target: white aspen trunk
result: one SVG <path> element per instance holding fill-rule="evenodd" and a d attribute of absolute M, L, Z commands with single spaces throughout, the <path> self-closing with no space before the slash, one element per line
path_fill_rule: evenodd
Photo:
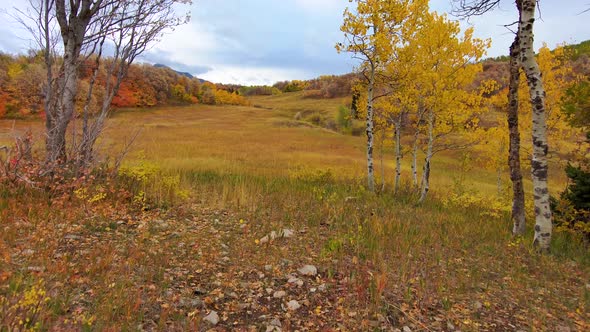
<path fill-rule="evenodd" d="M 374 144 L 374 120 L 373 99 L 374 95 L 375 73 L 375 64 L 371 62 L 370 74 L 368 88 L 367 111 L 366 124 L 367 146 L 367 160 L 368 190 L 374 193 L 375 189 L 374 168 L 373 154 Z"/>
<path fill-rule="evenodd" d="M 497 167 L 496 171 L 497 173 L 497 194 L 500 199 L 502 195 L 502 171 L 501 167 Z"/>
<path fill-rule="evenodd" d="M 503 188 L 502 173 L 502 168 L 501 164 L 496 166 L 497 178 L 497 192 L 499 199 L 502 195 Z M 500 145 L 499 151 L 498 151 L 500 156 L 503 156 L 505 152 L 505 145 L 503 141 L 502 141 Z"/>
<path fill-rule="evenodd" d="M 414 187 L 418 189 L 418 173 L 417 169 L 418 147 L 418 141 L 420 133 L 420 123 L 422 120 L 424 115 L 424 111 L 419 105 L 417 111 L 418 118 L 417 118 L 413 141 L 412 158 L 412 166 L 411 164 L 412 172 L 412 179 Z"/>
<path fill-rule="evenodd" d="M 400 114 L 396 120 L 394 124 L 395 131 L 394 135 L 395 153 L 396 155 L 395 184 L 394 190 L 396 194 L 399 190 L 401 177 L 401 158 L 402 160 L 401 151 L 401 121 L 402 115 Z"/>
<path fill-rule="evenodd" d="M 414 187 L 418 187 L 417 163 L 418 143 L 418 141 L 417 143 L 419 133 L 417 130 L 416 132 L 413 145 L 412 158 L 412 166 L 411 164 L 412 170 L 412 175 L 413 183 Z"/>
<path fill-rule="evenodd" d="M 548 168 L 547 157 L 548 147 L 545 102 L 545 92 L 540 71 L 534 55 L 533 42 L 534 38 L 533 29 L 536 0 L 522 0 L 519 27 L 519 34 L 521 46 L 521 63 L 527 78 L 532 108 L 532 130 L 533 154 L 531 166 L 534 192 L 535 220 L 535 230 L 534 243 L 541 252 L 549 252 L 552 230 L 552 219 L 548 186 Z"/>
<path fill-rule="evenodd" d="M 421 204 L 426 198 L 427 194 L 429 190 L 429 181 L 431 166 L 431 161 L 433 153 L 434 141 L 434 113 L 431 108 L 428 112 L 428 141 L 425 162 L 423 169 L 422 185 L 421 194 L 419 201 Z"/>
<path fill-rule="evenodd" d="M 519 120 L 519 104 L 518 93 L 520 77 L 520 51 L 519 38 L 517 34 L 513 43 L 510 48 L 510 71 L 509 92 L 508 96 L 509 100 L 508 116 L 507 119 L 509 131 L 509 160 L 510 178 L 512 183 L 513 193 L 512 209 L 513 235 L 518 236 L 524 235 L 526 229 L 525 214 L 525 198 L 520 160 L 520 143 Z"/>
<path fill-rule="evenodd" d="M 386 184 L 385 179 L 384 157 L 384 149 L 385 133 L 385 129 L 383 129 L 383 132 L 381 136 L 380 145 L 380 158 L 381 178 L 381 191 L 384 191 L 385 189 Z"/>

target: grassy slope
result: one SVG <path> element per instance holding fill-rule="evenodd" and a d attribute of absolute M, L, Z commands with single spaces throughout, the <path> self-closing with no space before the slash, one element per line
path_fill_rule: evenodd
<path fill-rule="evenodd" d="M 258 97 L 253 100 L 254 107 L 194 107 L 121 112 L 113 118 L 102 146 L 107 151 L 119 150 L 133 127 L 143 128 L 126 163 L 155 162 L 165 173 L 179 175 L 183 185 L 192 188 L 191 203 L 162 217 L 175 231 L 173 236 L 157 227 L 149 213 L 138 219 L 148 221 L 141 232 L 125 223 L 113 232 L 115 216 L 96 207 L 71 220 L 75 231 L 101 245 L 89 250 L 83 240 L 73 248 L 104 252 L 113 259 L 110 266 L 82 273 L 83 278 L 97 280 L 91 288 L 96 295 L 79 300 L 80 286 L 73 285 L 51 296 L 68 308 L 79 306 L 84 314 L 94 315 L 96 328 L 153 323 L 160 327 L 189 327 L 195 310 L 178 305 L 188 289 L 200 285 L 212 294 L 219 288 L 235 291 L 239 300 L 219 296 L 205 306 L 227 316 L 221 326 L 261 326 L 254 322 L 260 314 L 291 322 L 287 330 L 306 327 L 311 330 L 341 326 L 346 330 L 408 325 L 416 329 L 446 330 L 452 325 L 463 330 L 506 330 L 529 329 L 553 330 L 567 326 L 581 331 L 588 327 L 590 295 L 587 282 L 590 277 L 589 255 L 564 235 L 557 235 L 554 256 L 539 257 L 530 250 L 530 233 L 524 242 L 511 241 L 507 216 L 491 216 L 487 207 L 461 207 L 443 205 L 435 198 L 423 206 L 416 207 L 410 191 L 395 196 L 386 192 L 376 198 L 362 190 L 364 167 L 364 139 L 305 125 L 293 126 L 290 122 L 298 111 L 334 112 L 342 100 L 304 100 L 297 93 L 274 97 Z M 61 247 L 63 241 L 44 243 L 37 238 L 60 239 L 64 214 L 48 208 L 46 214 L 32 214 L 18 209 L 18 202 L 2 211 L 4 220 L 14 221 L 26 216 L 33 224 L 46 223 L 53 225 L 40 235 L 36 228 L 28 229 L 35 250 Z M 307 262 L 320 267 L 321 275 L 316 284 L 326 283 L 331 291 L 319 297 L 301 289 L 291 289 L 282 278 Z M 251 294 L 240 286 L 244 281 L 270 288 L 286 287 L 290 298 L 311 302 L 289 318 L 277 300 L 251 299 Z M 436 159 L 433 172 L 433 191 L 441 198 L 460 171 L 453 154 Z M 25 266 L 48 265 L 48 282 L 71 278 L 75 271 L 57 270 L 40 256 L 25 259 L 25 265 L 7 265 L 23 280 L 35 280 Z M 269 231 L 287 226 L 299 231 L 296 240 L 261 246 L 254 243 Z M 466 175 L 472 185 L 491 195 L 495 190 L 495 175 L 477 167 Z M 11 225 L 0 239 L 16 258 L 23 248 L 23 235 Z M 231 264 L 217 264 L 221 243 L 229 244 Z M 235 307 L 241 301 L 261 304 L 245 313 Z M 58 310 L 48 321 L 51 326 L 70 315 Z M 199 253 L 177 249 L 188 243 L 201 243 Z M 94 259 L 91 254 L 73 259 L 74 264 L 86 265 Z M 42 128 L 42 124 L 16 123 L 17 130 L 25 127 Z M 124 300 L 129 297 L 144 297 L 141 302 Z M 246 228 L 238 227 L 240 218 L 246 220 Z M 128 314 L 140 308 L 144 316 Z M 255 274 L 263 272 L 268 275 L 259 280 Z M 197 309 L 197 321 L 206 311 Z M 125 269 L 126 263 L 135 268 L 132 273 Z M 317 281 L 307 280 L 311 288 Z M 115 306 L 119 311 L 104 311 Z M 264 271 L 269 263 L 273 271 Z M 284 265 L 284 258 L 294 263 Z"/>

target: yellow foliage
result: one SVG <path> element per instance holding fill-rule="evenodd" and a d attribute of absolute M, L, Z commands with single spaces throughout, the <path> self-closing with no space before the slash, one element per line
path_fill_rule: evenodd
<path fill-rule="evenodd" d="M 5 297 L 0 295 L 0 307 L 5 310 L 2 312 L 3 318 L 2 322 L 8 323 L 8 326 L 4 325 L 1 327 L 17 331 L 38 331 L 42 330 L 42 325 L 39 319 L 40 314 L 46 311 L 47 304 L 50 300 L 45 289 L 45 283 L 42 278 L 34 284 L 27 288 L 22 294 L 16 303 L 12 303 Z"/>
<path fill-rule="evenodd" d="M 133 202 L 143 210 L 148 209 L 152 203 L 162 204 L 165 202 L 174 202 L 176 199 L 182 201 L 188 199 L 190 195 L 190 191 L 182 188 L 181 178 L 179 174 L 165 174 L 157 164 L 142 159 L 140 162 L 133 165 L 125 165 L 120 168 L 119 175 L 121 178 L 130 182 L 129 186 L 134 193 Z M 100 196 L 96 199 L 102 199 Z"/>

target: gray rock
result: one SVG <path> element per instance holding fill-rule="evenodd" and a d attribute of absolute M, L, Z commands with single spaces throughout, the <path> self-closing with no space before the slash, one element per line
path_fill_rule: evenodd
<path fill-rule="evenodd" d="M 287 308 L 292 311 L 294 311 L 298 310 L 301 306 L 296 300 L 292 300 L 287 303 Z"/>
<path fill-rule="evenodd" d="M 263 237 L 259 240 L 259 243 L 263 244 L 273 240 L 277 238 L 277 233 L 275 231 L 271 231 L 271 233 Z"/>
<path fill-rule="evenodd" d="M 286 296 L 286 292 L 281 290 L 279 291 L 274 292 L 273 297 L 276 298 L 284 298 L 282 297 Z"/>
<path fill-rule="evenodd" d="M 282 327 L 282 323 L 281 322 L 278 318 L 274 318 L 274 319 L 270 321 L 269 325 L 278 327 Z"/>
<path fill-rule="evenodd" d="M 219 316 L 216 311 L 211 311 L 208 315 L 203 318 L 203 320 L 215 326 L 216 325 L 219 323 Z"/>
<path fill-rule="evenodd" d="M 412 332 L 412 331 L 408 326 L 404 326 L 402 330 L 404 332 Z"/>
<path fill-rule="evenodd" d="M 195 308 L 199 309 L 204 307 L 204 304 L 202 300 L 200 299 L 185 299 L 183 298 L 179 300 L 179 302 L 178 306 L 182 308 Z"/>
<path fill-rule="evenodd" d="M 240 303 L 239 305 L 238 303 L 238 307 L 240 310 L 244 310 L 250 308 L 251 305 L 248 303 Z"/>
<path fill-rule="evenodd" d="M 295 284 L 300 287 L 303 286 L 303 281 L 300 279 L 294 276 L 290 276 L 288 279 L 288 283 L 291 284 Z"/>
<path fill-rule="evenodd" d="M 317 269 L 315 266 L 311 265 L 306 265 L 299 269 L 298 270 L 298 271 L 301 275 L 306 276 L 313 276 L 317 275 Z"/>
<path fill-rule="evenodd" d="M 26 268 L 28 269 L 26 270 L 33 272 L 37 272 L 39 273 L 45 271 L 45 267 L 39 266 L 30 266 Z"/>
<path fill-rule="evenodd" d="M 279 232 L 279 235 L 284 238 L 289 238 L 293 237 L 295 233 L 294 230 L 290 229 L 284 229 Z"/>
<path fill-rule="evenodd" d="M 264 244 L 279 238 L 289 238 L 293 237 L 295 233 L 294 230 L 290 229 L 283 229 L 276 232 L 277 231 L 272 231 L 267 235 L 263 237 L 259 240 L 259 243 Z"/>
<path fill-rule="evenodd" d="M 281 330 L 282 325 L 281 321 L 277 318 L 275 318 L 270 321 L 268 326 L 266 328 L 266 332 L 280 332 Z"/>

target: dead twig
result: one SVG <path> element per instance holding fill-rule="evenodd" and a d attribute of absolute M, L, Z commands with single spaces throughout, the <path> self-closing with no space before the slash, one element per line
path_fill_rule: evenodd
<path fill-rule="evenodd" d="M 113 174 L 116 174 L 121 165 L 122 161 L 128 153 L 130 151 L 131 147 L 143 129 L 141 127 L 134 132 L 129 141 L 126 142 L 122 150 L 119 154 L 115 160 L 115 162 L 113 170 Z"/>
<path fill-rule="evenodd" d="M 415 324 L 420 325 L 423 330 L 431 332 L 433 331 L 426 325 L 413 317 L 408 313 L 406 312 L 400 307 L 392 303 L 388 302 L 386 302 L 387 305 L 392 307 L 400 312 L 405 316 L 411 321 Z"/>

